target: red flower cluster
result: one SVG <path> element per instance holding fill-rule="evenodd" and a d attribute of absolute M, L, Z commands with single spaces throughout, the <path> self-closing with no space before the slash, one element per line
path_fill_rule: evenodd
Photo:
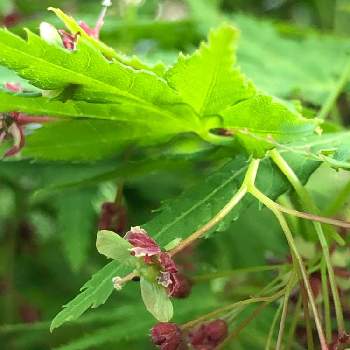
<path fill-rule="evenodd" d="M 150 237 L 146 231 L 139 227 L 134 227 L 129 231 L 128 231 L 125 237 L 131 244 L 134 248 L 131 248 L 131 254 L 137 257 L 143 257 L 145 263 L 151 265 L 158 265 L 160 268 L 160 274 L 157 279 L 158 283 L 167 288 L 169 296 L 180 298 L 188 297 L 191 289 L 191 284 L 186 278 L 186 277 L 179 273 L 178 269 L 174 261 L 168 253 L 162 251 L 156 242 Z"/>
<path fill-rule="evenodd" d="M 220 319 L 218 319 L 201 325 L 186 335 L 184 335 L 180 328 L 174 323 L 159 323 L 154 326 L 151 332 L 152 342 L 162 350 L 179 350 L 188 349 L 190 345 L 192 349 L 199 350 L 213 350 L 227 337 L 228 331 L 228 327 L 226 322 Z"/>

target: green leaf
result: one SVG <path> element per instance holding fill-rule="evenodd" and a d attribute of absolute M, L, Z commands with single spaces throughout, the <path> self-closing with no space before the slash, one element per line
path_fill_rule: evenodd
<path fill-rule="evenodd" d="M 112 278 L 116 276 L 122 276 L 127 275 L 130 271 L 130 269 L 114 261 L 112 261 L 99 271 L 81 288 L 81 292 L 75 298 L 65 305 L 62 311 L 56 315 L 51 324 L 50 330 L 52 331 L 56 328 L 67 322 L 78 319 L 89 307 L 95 308 L 105 303 L 108 298 L 111 294 L 114 288 L 112 282 Z"/>
<path fill-rule="evenodd" d="M 271 145 L 257 141 L 243 135 L 240 131 L 248 131 L 254 135 L 267 134 L 281 142 L 286 142 L 301 135 L 308 135 L 312 134 L 317 124 L 315 120 L 304 119 L 296 110 L 290 108 L 283 102 L 265 94 L 258 92 L 249 80 L 242 75 L 238 69 L 234 67 L 235 63 L 235 31 L 232 27 L 225 25 L 210 33 L 208 44 L 202 44 L 199 50 L 191 56 L 186 57 L 180 56 L 178 62 L 168 72 L 166 76 L 169 82 L 179 93 L 186 103 L 190 104 L 199 115 L 211 117 L 207 125 L 209 129 L 215 127 L 210 123 L 218 123 L 216 119 L 221 116 L 221 127 L 233 129 L 245 148 L 256 156 L 262 157 Z"/>
<path fill-rule="evenodd" d="M 173 313 L 173 307 L 165 288 L 157 283 L 148 281 L 147 279 L 141 276 L 140 283 L 141 290 L 141 294 L 142 298 L 147 310 L 160 322 L 167 322 L 172 319 Z"/>
<path fill-rule="evenodd" d="M 170 243 L 173 239 L 178 238 L 184 239 L 201 227 L 217 214 L 230 199 L 240 186 L 242 182 L 248 165 L 246 159 L 239 157 L 234 160 L 228 162 L 223 167 L 204 179 L 191 189 L 189 189 L 173 201 L 165 203 L 156 217 L 144 225 L 141 226 L 154 237 L 159 244 L 163 247 Z M 291 187 L 285 178 L 275 166 L 267 159 L 261 163 L 257 179 L 257 184 L 258 188 L 271 198 L 275 199 Z M 320 162 L 306 160 L 304 157 L 286 153 L 285 156 L 304 183 L 314 170 L 319 166 Z M 245 211 L 253 202 L 252 198 L 247 195 L 241 202 L 226 218 L 223 223 L 215 227 L 213 231 L 226 229 L 230 222 L 237 220 L 241 213 Z"/>
<path fill-rule="evenodd" d="M 144 334 L 146 330 L 151 328 L 152 324 L 149 320 L 144 320 L 134 319 L 134 317 L 131 321 L 127 321 L 131 314 L 125 316 L 126 319 L 121 320 L 111 326 L 107 326 L 87 333 L 82 337 L 74 340 L 67 344 L 53 348 L 53 350 L 76 350 L 93 349 L 98 346 L 105 345 L 110 347 L 113 344 L 117 344 L 121 341 L 126 339 L 129 341 L 135 338 L 140 337 Z M 124 323 L 122 327 L 120 326 L 121 322 Z"/>
<path fill-rule="evenodd" d="M 317 136 L 300 138 L 298 141 L 285 145 L 275 145 L 281 149 L 281 152 L 294 153 L 318 161 L 323 162 L 337 169 L 339 168 L 350 169 L 350 132 L 346 132 L 341 132 L 325 134 Z"/>
<path fill-rule="evenodd" d="M 97 233 L 97 237 L 96 246 L 99 253 L 106 256 L 106 257 L 117 261 L 122 264 L 131 265 L 131 266 L 135 265 L 135 257 L 131 256 L 130 252 L 131 244 L 125 239 L 120 236 L 116 233 L 112 231 L 102 230 Z"/>
<path fill-rule="evenodd" d="M 118 155 L 128 145 L 137 146 L 142 146 L 155 144 L 166 141 L 174 136 L 171 130 L 168 130 L 168 134 L 162 130 L 154 130 L 151 125 L 143 127 L 133 123 L 120 123 L 112 121 L 102 120 L 88 120 L 75 120 L 52 123 L 46 125 L 27 137 L 26 146 L 22 152 L 23 156 L 48 160 L 94 160 Z"/>
<path fill-rule="evenodd" d="M 274 147 L 270 141 L 286 143 L 290 140 L 297 139 L 302 136 L 312 134 L 318 122 L 317 120 L 311 120 L 303 118 L 299 113 L 292 109 L 281 101 L 265 95 L 258 94 L 254 97 L 238 103 L 222 112 L 224 123 L 224 127 L 232 129 L 244 146 L 250 152 L 255 153 L 259 156 L 263 156 L 266 149 Z M 260 139 L 255 138 L 260 135 L 265 136 L 270 142 L 264 142 Z"/>
<path fill-rule="evenodd" d="M 170 85 L 179 92 L 185 102 L 192 106 L 197 113 L 202 116 L 216 114 L 228 106 L 250 97 L 254 95 L 255 90 L 251 83 L 243 76 L 237 68 L 234 68 L 235 60 L 235 46 L 237 38 L 237 30 L 230 26 L 225 25 L 215 30 L 210 32 L 208 43 L 202 43 L 199 49 L 192 56 L 180 56 L 177 62 L 167 73 L 166 77 Z"/>
<path fill-rule="evenodd" d="M 15 95 L 0 91 L 0 112 L 7 112 L 20 111 L 23 113 L 68 118 L 85 118 L 109 120 L 139 124 L 143 127 L 150 126 L 154 127 L 156 133 L 160 131 L 157 129 L 167 130 L 168 134 L 173 129 L 171 133 L 195 131 L 197 127 L 195 117 L 188 107 L 184 106 L 169 106 L 167 110 L 154 109 L 150 109 L 143 105 L 128 103 L 119 104 L 115 103 L 97 103 L 71 100 L 64 102 L 58 101 L 43 97 L 28 97 Z"/>
<path fill-rule="evenodd" d="M 53 11 L 57 16 L 65 25 L 70 32 L 74 35 L 78 33 L 88 41 L 100 51 L 105 56 L 110 59 L 115 59 L 135 69 L 145 69 L 153 72 L 160 76 L 164 74 L 166 67 L 162 64 L 157 64 L 153 66 L 148 65 L 135 56 L 131 57 L 128 57 L 120 53 L 118 53 L 112 48 L 103 43 L 102 41 L 98 40 L 87 34 L 75 20 L 73 17 L 69 16 L 59 9 L 50 7 L 49 10 Z"/>
<path fill-rule="evenodd" d="M 93 95 L 99 91 L 107 94 L 111 94 L 117 97 L 145 104 L 149 107 L 166 103 L 170 104 L 178 102 L 179 98 L 163 79 L 157 76 L 152 72 L 135 70 L 116 60 L 109 61 L 84 37 L 79 38 L 77 44 L 77 50 L 71 51 L 49 44 L 32 32 L 27 31 L 28 40 L 26 41 L 4 29 L 0 29 L 0 47 L 1 53 L 0 64 L 14 70 L 22 77 L 28 80 L 35 86 L 45 90 L 54 90 L 63 89 L 71 85 L 79 86 L 78 93 L 83 97 L 85 93 Z"/>
<path fill-rule="evenodd" d="M 61 239 L 64 253 L 73 270 L 76 271 L 80 270 L 86 261 L 90 245 L 93 240 L 93 234 L 95 230 L 95 212 L 92 204 L 92 200 L 95 195 L 95 191 L 90 189 L 86 189 L 82 191 L 67 191 L 58 197 L 55 201 L 58 213 L 57 217 L 59 234 Z"/>

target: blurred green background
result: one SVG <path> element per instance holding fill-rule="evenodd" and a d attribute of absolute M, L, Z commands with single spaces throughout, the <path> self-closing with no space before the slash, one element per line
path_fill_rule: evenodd
<path fill-rule="evenodd" d="M 139 289 L 129 285 L 123 295 L 114 295 L 106 305 L 83 316 L 81 320 L 56 331 L 51 335 L 48 330 L 49 322 L 66 302 L 73 298 L 87 279 L 107 262 L 96 251 L 94 246 L 101 203 L 114 200 L 118 182 L 126 176 L 123 202 L 127 209 L 128 225 L 141 224 L 149 220 L 162 201 L 170 199 L 195 183 L 199 176 L 205 176 L 219 165 L 218 161 L 190 156 L 179 159 L 172 165 L 160 166 L 156 171 L 146 162 L 152 158 L 152 151 L 147 157 L 143 168 L 125 165 L 121 158 L 91 164 L 49 163 L 34 163 L 29 160 L 0 162 L 0 343 L 2 349 L 44 350 L 49 349 L 71 350 L 76 349 L 148 349 L 148 331 L 154 321 L 145 313 L 137 294 Z M 335 88 L 349 58 L 350 40 L 350 0 L 334 0 L 183 0 L 114 0 L 100 38 L 119 51 L 129 55 L 135 54 L 152 64 L 162 60 L 168 64 L 175 61 L 179 51 L 190 52 L 205 38 L 209 29 L 223 22 L 231 22 L 242 31 L 238 49 L 238 62 L 243 72 L 262 89 L 280 97 L 302 101 L 306 115 L 314 116 Z M 193 260 L 195 265 L 193 274 L 266 264 L 267 258 L 285 259 L 287 247 L 274 221 L 269 213 L 253 207 L 218 237 L 203 241 Z M 58 20 L 45 9 L 50 6 L 58 7 L 93 26 L 100 10 L 100 1 L 96 0 L 0 0 L 0 22 L 11 30 L 22 35 L 24 26 L 38 32 L 40 21 L 47 21 L 61 28 Z M 188 320 L 220 304 L 220 299 L 234 300 L 249 296 L 259 289 L 270 277 L 268 273 L 261 273 L 247 281 L 245 275 L 234 277 L 230 291 L 222 290 L 222 283 L 217 280 L 210 284 L 210 294 L 206 285 L 197 285 L 192 299 L 178 304 L 179 319 Z M 327 202 L 335 190 L 350 179 L 347 174 L 322 167 L 312 178 L 309 185 L 321 203 Z M 243 333 L 233 349 L 262 349 L 273 312 L 269 310 Z M 341 128 L 350 125 L 349 98 L 349 86 L 345 85 L 327 128 Z M 0 67 L 0 82 L 21 81 L 12 73 Z M 331 191 L 317 192 L 319 182 Z M 153 151 L 172 154 L 171 144 L 169 148 Z"/>

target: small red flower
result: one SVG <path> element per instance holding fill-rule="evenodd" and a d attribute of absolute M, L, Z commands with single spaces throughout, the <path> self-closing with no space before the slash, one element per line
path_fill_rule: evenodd
<path fill-rule="evenodd" d="M 174 323 L 158 323 L 152 328 L 151 333 L 152 341 L 159 349 L 164 350 L 178 350 L 181 344 L 182 340 L 182 334 L 180 328 Z"/>
<path fill-rule="evenodd" d="M 184 298 L 188 296 L 191 290 L 191 285 L 184 275 L 180 274 L 176 265 L 170 254 L 166 252 L 162 252 L 157 243 L 149 236 L 147 232 L 139 227 L 133 227 L 124 237 L 132 244 L 131 253 L 137 257 L 143 257 L 145 263 L 151 265 L 157 265 L 160 269 L 156 282 L 166 288 L 169 296 L 177 298 Z"/>
<path fill-rule="evenodd" d="M 157 244 L 147 233 L 147 232 L 138 226 L 136 227 L 132 227 L 131 230 L 126 233 L 125 237 L 133 247 L 131 250 L 132 254 L 137 257 L 149 257 L 157 255 L 161 253 L 161 249 Z"/>
<path fill-rule="evenodd" d="M 224 320 L 218 319 L 205 324 L 201 325 L 191 332 L 189 334 L 189 339 L 191 344 L 194 349 L 199 350 L 213 350 L 227 337 L 228 333 L 228 328 L 227 324 Z"/>

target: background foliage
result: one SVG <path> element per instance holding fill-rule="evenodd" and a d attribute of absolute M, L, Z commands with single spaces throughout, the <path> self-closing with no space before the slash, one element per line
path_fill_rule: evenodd
<path fill-rule="evenodd" d="M 71 139 L 64 124 L 56 129 L 55 140 L 64 147 L 58 152 L 44 146 L 53 133 L 29 136 L 25 153 L 30 159 L 1 161 L 0 168 L 0 308 L 0 340 L 6 349 L 58 349 L 63 350 L 124 348 L 143 349 L 151 348 L 146 336 L 154 321 L 146 312 L 139 297 L 139 289 L 129 283 L 122 294 L 115 294 L 99 309 L 86 312 L 82 317 L 49 334 L 50 322 L 62 307 L 78 293 L 80 287 L 105 265 L 105 259 L 98 254 L 95 247 L 96 233 L 101 204 L 106 201 L 113 201 L 118 187 L 122 184 L 129 226 L 147 222 L 147 229 L 156 235 L 163 231 L 159 243 L 165 245 L 176 235 L 194 231 L 200 223 L 210 218 L 230 190 L 237 187 L 239 176 L 230 178 L 211 201 L 204 202 L 197 208 L 197 201 L 211 195 L 228 175 L 247 166 L 243 158 L 226 163 L 233 151 L 205 144 L 202 140 L 181 138 L 159 147 L 149 147 L 144 150 L 129 149 L 134 161 L 124 161 L 128 154 L 120 154 L 103 160 L 100 155 L 111 154 L 110 144 L 104 145 L 91 129 L 97 130 L 108 138 L 111 122 L 94 120 L 94 128 L 87 120 L 86 125 L 70 126 Z M 239 28 L 238 60 L 241 71 L 254 81 L 257 87 L 280 98 L 303 101 L 305 117 L 318 116 L 335 90 L 339 96 L 324 127 L 326 131 L 345 131 L 350 124 L 348 83 L 338 84 L 348 66 L 350 9 L 346 0 L 298 1 L 219 1 L 211 0 L 163 1 L 151 0 L 141 1 L 115 1 L 102 32 L 102 40 L 122 52 L 143 58 L 161 75 L 165 68 L 157 63 L 161 60 L 169 65 L 175 63 L 179 50 L 190 54 L 205 39 L 210 28 L 230 22 Z M 195 252 L 193 276 L 266 264 L 270 260 L 287 260 L 288 249 L 278 226 L 270 213 L 254 203 L 240 215 L 240 207 L 219 227 L 220 234 L 203 241 Z M 302 148 L 295 144 L 287 152 L 290 161 L 304 182 L 313 173 L 308 184 L 321 208 L 325 209 L 336 193 L 349 183 L 349 175 L 343 170 L 335 171 L 330 167 L 349 160 L 349 137 L 345 132 L 341 138 L 326 137 L 323 145 L 314 144 L 312 138 L 301 140 Z M 270 271 L 252 274 L 232 273 L 229 288 L 223 288 L 226 280 L 216 279 L 196 284 L 191 300 L 175 302 L 177 322 L 184 322 L 227 302 L 243 299 L 257 292 L 271 276 Z M 1 0 L 0 13 L 4 24 L 11 25 L 11 31 L 24 37 L 23 26 L 38 34 L 38 24 L 42 19 L 60 27 L 57 17 L 45 10 L 49 6 L 59 7 L 92 25 L 100 8 L 99 1 L 56 1 Z M 272 305 L 243 332 L 232 348 L 237 349 L 262 349 L 277 305 Z M 270 163 L 265 161 L 260 179 L 266 193 L 275 198 L 288 189 L 286 182 Z M 84 299 L 85 308 L 103 303 L 112 291 L 109 277 L 115 276 L 115 267 L 112 262 L 104 285 L 97 275 L 84 287 L 100 289 L 94 299 Z M 43 88 L 58 89 L 66 77 L 62 74 L 54 81 L 49 70 L 41 78 Z M 6 68 L 0 66 L 0 82 L 17 81 L 29 87 L 30 82 L 25 81 Z M 164 228 L 165 222 L 174 221 L 183 210 L 189 210 L 191 215 L 179 224 Z M 1 112 L 22 101 L 0 98 Z M 123 142 L 123 135 L 139 137 L 128 124 L 120 133 L 118 144 Z M 12 52 L 1 47 L 0 63 L 11 61 Z M 350 221 L 349 207 L 345 206 L 336 214 Z M 72 149 L 70 142 L 79 131 L 80 137 L 79 148 Z M 161 138 L 166 125 L 155 124 Z M 304 164 L 302 154 L 306 149 L 310 160 Z M 105 74 L 104 67 L 97 67 L 96 73 Z M 66 316 L 61 314 L 56 323 L 62 323 Z M 97 115 L 105 115 L 108 111 L 96 110 Z M 319 167 L 320 156 L 327 162 Z M 76 308 L 76 317 L 85 310 Z M 344 264 L 347 268 L 350 260 L 346 256 Z M 206 178 L 206 183 L 198 183 L 199 178 Z M 25 78 L 29 79 L 31 72 L 25 72 Z M 345 305 L 346 314 L 350 312 L 349 305 Z M 32 50 L 23 45 L 23 52 Z M 337 154 L 331 153 L 336 144 Z M 39 57 L 43 53 L 31 51 Z M 8 34 L 1 32 L 2 39 Z M 92 96 L 98 100 L 103 96 Z"/>

